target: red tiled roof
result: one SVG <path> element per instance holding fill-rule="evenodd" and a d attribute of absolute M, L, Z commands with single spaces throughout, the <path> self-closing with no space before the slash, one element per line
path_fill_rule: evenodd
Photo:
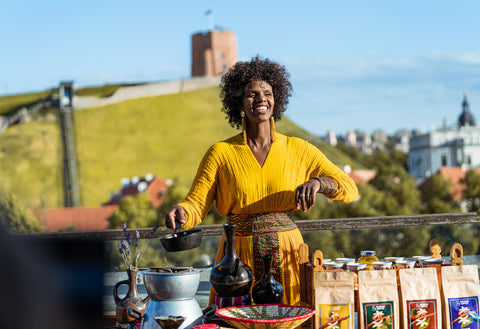
<path fill-rule="evenodd" d="M 68 208 L 46 209 L 35 213 L 36 216 L 48 232 L 56 232 L 60 230 L 71 229 L 76 231 L 91 230 L 101 230 L 108 229 L 110 224 L 109 219 L 117 208 L 120 200 L 123 196 L 130 195 L 135 195 L 139 193 L 147 193 L 151 202 L 153 207 L 157 208 L 161 206 L 165 195 L 168 190 L 168 185 L 163 179 L 156 177 L 152 177 L 151 179 L 139 178 L 137 183 L 130 183 L 123 187 L 121 191 L 100 207 L 86 207 Z"/>
<path fill-rule="evenodd" d="M 67 229 L 72 229 L 76 231 L 91 230 L 101 230 L 108 229 L 110 224 L 108 219 L 113 215 L 114 210 L 118 208 L 118 205 L 108 205 L 110 206 L 96 207 L 85 207 L 67 208 L 45 209 L 36 214 L 40 221 L 44 226 L 47 232 L 55 232 Z"/>
<path fill-rule="evenodd" d="M 353 170 L 353 171 L 349 173 L 349 175 L 355 183 L 355 184 L 362 183 L 367 183 L 372 179 L 374 178 L 376 174 L 376 170 L 371 169 L 373 170 Z"/>
<path fill-rule="evenodd" d="M 153 207 L 157 208 L 161 206 L 165 195 L 168 190 L 168 184 L 162 179 L 158 177 L 154 176 L 150 181 L 144 178 L 139 178 L 138 182 L 134 183 L 131 181 L 125 186 L 115 195 L 107 202 L 102 205 L 118 205 L 122 197 L 128 195 L 135 195 L 142 192 L 139 191 L 142 187 L 146 189 L 143 192 L 148 194 L 153 206 Z"/>
<path fill-rule="evenodd" d="M 451 182 L 451 191 L 453 200 L 456 201 L 462 200 L 462 191 L 466 188 L 466 184 L 460 182 L 465 177 L 466 173 L 461 167 L 443 167 L 438 171 L 444 178 L 446 180 Z M 480 167 L 475 170 L 480 174 Z"/>

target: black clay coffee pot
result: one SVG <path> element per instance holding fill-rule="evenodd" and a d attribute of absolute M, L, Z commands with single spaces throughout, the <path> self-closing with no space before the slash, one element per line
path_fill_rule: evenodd
<path fill-rule="evenodd" d="M 237 255 L 235 249 L 235 240 L 234 240 L 236 225 L 234 224 L 226 223 L 224 226 L 225 235 L 226 235 L 224 247 L 224 256 L 221 262 L 214 267 L 211 271 L 210 282 L 215 291 L 216 295 L 220 297 L 233 297 L 249 295 L 250 290 L 253 280 L 253 276 L 252 271 L 249 266 L 243 263 Z"/>
<path fill-rule="evenodd" d="M 255 304 L 280 304 L 282 301 L 284 292 L 282 287 L 274 278 L 271 264 L 272 262 L 272 254 L 265 254 L 263 257 L 264 270 L 263 275 L 261 280 L 255 284 L 252 290 L 252 298 Z"/>

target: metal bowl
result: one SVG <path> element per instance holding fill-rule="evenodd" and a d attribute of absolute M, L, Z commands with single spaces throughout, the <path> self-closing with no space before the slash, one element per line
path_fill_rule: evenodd
<path fill-rule="evenodd" d="M 141 272 L 143 275 L 144 285 L 148 294 L 152 300 L 182 300 L 192 298 L 195 296 L 200 282 L 200 270 L 192 269 L 192 272 L 166 273 L 160 273 L 147 270 Z"/>

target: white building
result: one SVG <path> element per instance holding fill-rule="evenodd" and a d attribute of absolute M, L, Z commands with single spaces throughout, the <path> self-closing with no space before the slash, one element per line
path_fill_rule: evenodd
<path fill-rule="evenodd" d="M 337 139 L 335 134 L 332 130 L 328 130 L 326 138 L 326 142 L 331 145 L 336 146 L 337 144 Z"/>
<path fill-rule="evenodd" d="M 357 142 L 356 133 L 353 131 L 348 131 L 345 141 L 345 144 L 348 146 L 357 147 Z"/>
<path fill-rule="evenodd" d="M 459 117 L 456 125 L 450 126 L 446 126 L 432 132 L 411 137 L 410 142 L 410 149 L 408 155 L 408 160 L 409 172 L 418 182 L 422 182 L 424 179 L 437 172 L 443 167 L 462 167 L 474 168 L 480 166 L 480 127 L 476 126 L 474 117 L 469 110 L 469 105 L 466 93 L 462 105 L 462 112 Z"/>
<path fill-rule="evenodd" d="M 411 131 L 402 130 L 398 132 L 394 135 L 395 141 L 395 149 L 396 149 L 403 152 L 403 153 L 408 154 L 410 149 L 410 139 L 412 135 Z"/>

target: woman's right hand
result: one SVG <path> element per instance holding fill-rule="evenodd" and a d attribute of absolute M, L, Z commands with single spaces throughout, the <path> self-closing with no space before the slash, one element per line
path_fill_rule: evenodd
<path fill-rule="evenodd" d="M 179 223 L 182 227 L 186 222 L 186 214 L 184 208 L 178 205 L 174 205 L 176 206 L 172 206 L 166 215 L 165 222 L 165 226 L 174 230 L 175 231 L 177 227 L 176 227 Z"/>

